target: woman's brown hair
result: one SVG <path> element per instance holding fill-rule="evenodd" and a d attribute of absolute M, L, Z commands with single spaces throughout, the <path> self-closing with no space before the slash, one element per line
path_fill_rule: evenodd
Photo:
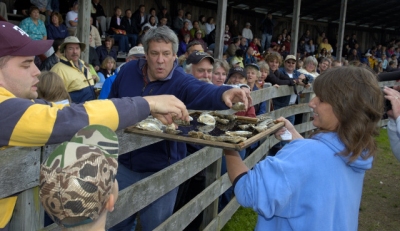
<path fill-rule="evenodd" d="M 270 53 L 265 56 L 265 60 L 267 63 L 276 60 L 279 62 L 279 65 L 283 64 L 282 63 L 282 56 L 278 53 L 276 52 L 272 52 Z"/>
<path fill-rule="evenodd" d="M 71 102 L 71 99 L 69 94 L 66 89 L 64 84 L 61 78 L 58 74 L 48 71 L 50 72 L 43 72 L 38 76 L 39 82 L 37 85 L 38 98 L 40 98 L 50 102 L 56 102 L 61 101 L 67 99 Z"/>
<path fill-rule="evenodd" d="M 64 22 L 63 19 L 62 15 L 58 12 L 54 11 L 51 13 L 51 15 L 50 20 L 52 16 L 53 18 L 54 15 L 58 17 L 58 20 L 60 25 Z"/>
<path fill-rule="evenodd" d="M 339 124 L 336 130 L 339 138 L 345 145 L 345 150 L 338 154 L 349 157 L 349 162 L 355 161 L 360 155 L 364 160 L 375 155 L 377 148 L 374 137 L 380 134 L 377 124 L 380 120 L 382 116 L 384 99 L 376 77 L 371 71 L 362 67 L 348 66 L 346 67 L 340 67 L 332 68 L 324 72 L 316 78 L 313 84 L 313 88 L 316 95 L 320 100 L 326 102 L 332 106 L 333 112 L 338 120 Z M 326 131 L 320 130 L 317 133 Z"/>

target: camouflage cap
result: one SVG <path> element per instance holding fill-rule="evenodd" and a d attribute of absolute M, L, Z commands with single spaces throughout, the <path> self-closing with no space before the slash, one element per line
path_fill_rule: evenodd
<path fill-rule="evenodd" d="M 40 181 L 40 199 L 45 210 L 56 223 L 65 227 L 73 227 L 89 223 L 97 219 L 103 211 L 109 196 L 112 192 L 118 165 L 117 159 L 119 146 L 117 135 L 110 129 L 104 126 L 98 125 L 90 125 L 77 132 L 70 142 L 65 142 L 59 145 L 41 166 Z"/>

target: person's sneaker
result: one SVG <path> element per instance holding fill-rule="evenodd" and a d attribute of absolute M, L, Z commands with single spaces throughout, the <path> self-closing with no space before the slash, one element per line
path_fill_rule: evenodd
<path fill-rule="evenodd" d="M 102 35 L 101 38 L 104 39 L 105 39 L 105 35 Z"/>
<path fill-rule="evenodd" d="M 118 54 L 118 56 L 125 56 L 126 55 L 125 52 L 119 51 Z"/>

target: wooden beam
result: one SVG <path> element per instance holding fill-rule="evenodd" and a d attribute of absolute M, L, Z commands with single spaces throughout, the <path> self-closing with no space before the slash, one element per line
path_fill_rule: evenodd
<path fill-rule="evenodd" d="M 297 48 L 299 36 L 299 30 L 300 14 L 301 4 L 301 0 L 296 0 L 298 1 L 293 1 L 293 15 L 292 20 L 291 37 L 290 54 L 295 55 L 296 57 L 297 52 Z"/>
<path fill-rule="evenodd" d="M 226 18 L 227 0 L 218 0 L 218 5 L 216 25 L 215 47 L 214 50 L 214 58 L 216 58 L 221 59 L 223 55 L 224 41 L 223 37 L 224 35 L 225 28 L 226 22 Z"/>
<path fill-rule="evenodd" d="M 341 3 L 340 18 L 338 35 L 337 44 L 338 44 L 336 50 L 337 48 L 336 56 L 339 61 L 341 61 L 342 57 L 343 44 L 345 27 L 346 22 L 347 4 L 347 0 L 342 0 Z"/>
<path fill-rule="evenodd" d="M 90 25 L 91 9 L 91 1 L 89 0 L 82 0 L 84 1 L 79 1 L 78 19 L 77 36 L 80 42 L 84 43 L 85 44 L 89 44 Z M 88 63 L 89 59 L 89 47 L 87 46 L 85 50 L 81 52 L 81 59 Z"/>

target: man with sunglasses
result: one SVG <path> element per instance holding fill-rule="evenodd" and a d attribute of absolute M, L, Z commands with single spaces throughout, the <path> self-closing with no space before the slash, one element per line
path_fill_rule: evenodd
<path fill-rule="evenodd" d="M 302 86 L 309 87 L 311 83 L 312 83 L 314 79 L 311 75 L 303 74 L 296 70 L 296 57 L 293 55 L 287 55 L 284 61 L 284 67 L 280 67 L 279 71 L 288 76 L 296 80 L 296 84 Z M 289 103 L 289 105 L 296 104 L 297 102 L 297 94 L 292 94 Z M 292 122 L 292 125 L 294 122 L 294 116 L 291 116 L 287 119 Z"/>

